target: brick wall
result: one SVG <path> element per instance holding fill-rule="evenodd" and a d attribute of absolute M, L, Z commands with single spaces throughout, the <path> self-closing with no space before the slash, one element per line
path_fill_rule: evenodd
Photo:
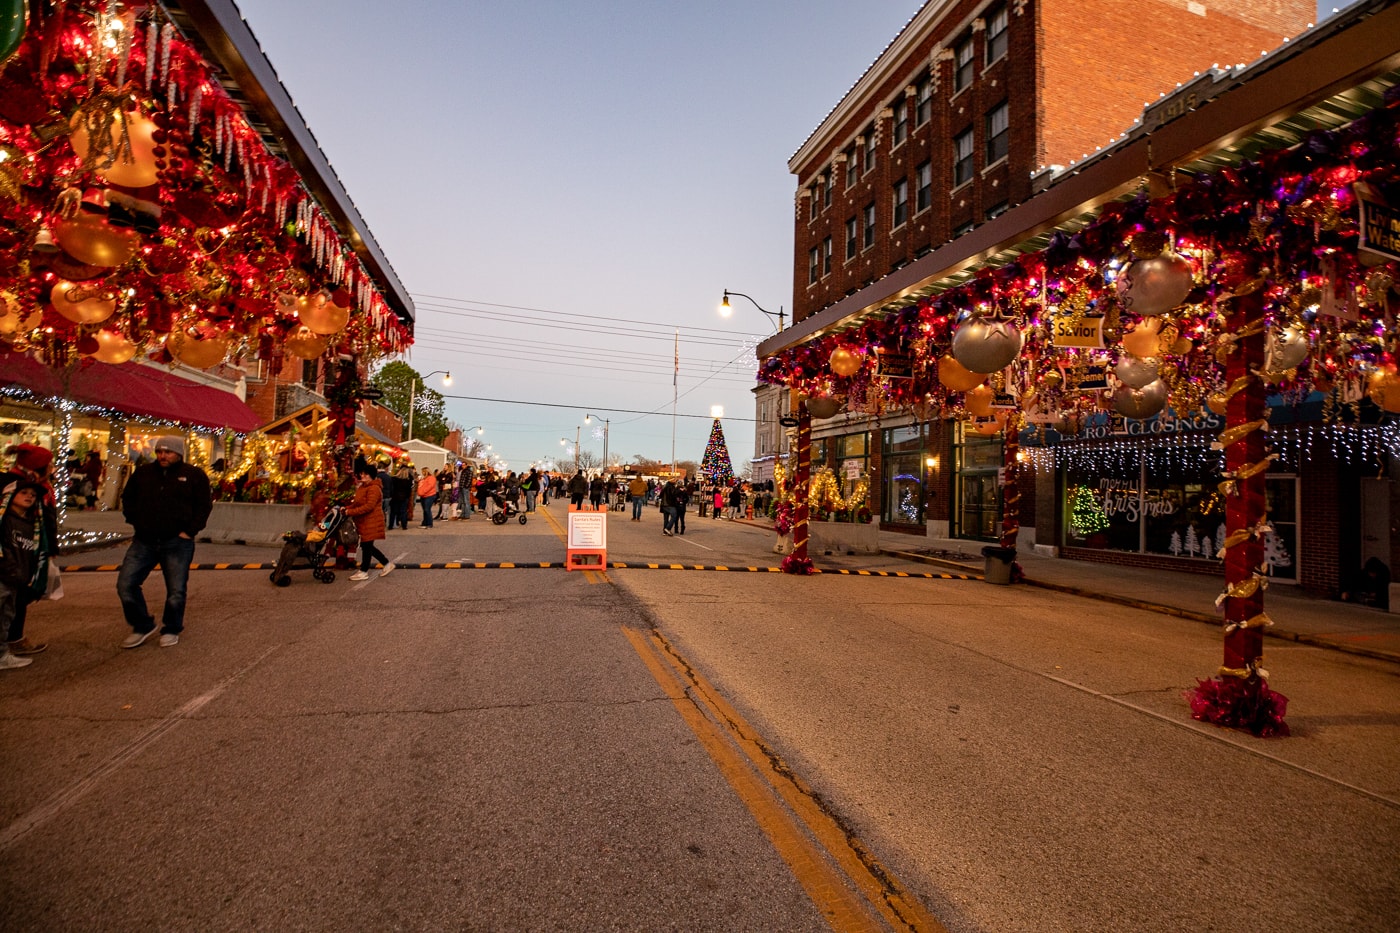
<path fill-rule="evenodd" d="M 1316 18 L 1314 0 L 1149 0 L 1087 4 L 1084 0 L 1037 0 L 1037 20 L 1042 47 L 1041 122 L 1042 132 L 1037 165 L 1068 164 L 1119 136 L 1141 115 L 1143 105 L 1217 63 L 1224 66 L 1255 61 L 1262 51 L 1276 49 L 1286 38 L 1298 35 Z"/>
<path fill-rule="evenodd" d="M 1147 554 L 1119 551 L 1069 547 L 1063 547 L 1060 552 L 1062 558 L 1121 566 L 1168 570 L 1223 577 L 1223 562 L 1198 559 L 1173 557 L 1169 555 Z"/>

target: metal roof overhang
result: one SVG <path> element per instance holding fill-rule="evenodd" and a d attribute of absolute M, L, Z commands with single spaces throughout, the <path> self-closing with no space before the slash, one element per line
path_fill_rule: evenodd
<path fill-rule="evenodd" d="M 1040 250 L 1056 230 L 1076 231 L 1091 222 L 1103 205 L 1140 190 L 1145 177 L 1171 169 L 1207 171 L 1244 160 L 1261 151 L 1293 145 L 1309 132 L 1344 125 L 1377 105 L 1384 88 L 1400 83 L 1400 5 L 1393 0 L 1378 0 L 1326 24 L 1237 77 L 1238 85 L 1153 131 L 1136 134 L 1095 157 L 1041 193 L 992 220 L 760 343 L 756 353 L 761 360 L 824 335 L 856 327 L 866 320 L 961 284 L 986 265 L 1001 266 L 1020 254 Z"/>
<path fill-rule="evenodd" d="M 260 134 L 269 151 L 290 163 L 374 279 L 389 308 L 411 329 L 416 315 L 412 301 L 317 142 L 232 0 L 159 0 L 173 22 L 209 63 L 217 67 L 220 84 L 233 100 L 241 106 L 250 125 Z"/>

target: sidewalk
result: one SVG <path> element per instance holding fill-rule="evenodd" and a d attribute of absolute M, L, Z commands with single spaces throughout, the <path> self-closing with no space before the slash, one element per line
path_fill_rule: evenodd
<path fill-rule="evenodd" d="M 1224 615 L 1214 604 L 1224 587 L 1222 577 L 1153 569 L 1135 568 L 1045 556 L 1023 547 L 1016 554 L 1028 585 L 1219 625 Z M 1265 611 L 1275 623 L 1264 635 L 1391 661 L 1400 661 L 1400 614 L 1311 596 L 1294 585 L 1276 583 L 1268 587 L 1264 596 Z M 881 531 L 881 549 L 888 555 L 982 572 L 981 542 L 952 539 L 936 539 Z M 936 555 L 940 552 L 955 554 L 952 559 Z"/>

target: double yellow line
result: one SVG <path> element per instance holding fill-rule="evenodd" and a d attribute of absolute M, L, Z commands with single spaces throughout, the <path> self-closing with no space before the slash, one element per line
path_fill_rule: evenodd
<path fill-rule="evenodd" d="M 624 626 L 622 631 L 674 705 L 830 925 L 836 932 L 896 929 L 921 933 L 946 933 L 946 928 L 885 868 L 863 843 L 820 805 L 815 794 L 757 734 L 706 679 L 688 663 L 658 631 L 642 632 Z"/>

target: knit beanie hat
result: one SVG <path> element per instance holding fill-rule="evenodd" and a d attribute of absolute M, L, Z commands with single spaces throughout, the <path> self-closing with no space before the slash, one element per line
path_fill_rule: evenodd
<path fill-rule="evenodd" d="M 26 443 L 22 443 L 8 448 L 6 453 L 15 456 L 17 465 L 34 473 L 42 473 L 51 463 L 54 457 L 51 450 L 37 445 Z"/>
<path fill-rule="evenodd" d="M 177 435 L 164 435 L 156 438 L 154 451 L 167 450 L 178 453 L 183 460 L 186 450 L 184 438 Z"/>

